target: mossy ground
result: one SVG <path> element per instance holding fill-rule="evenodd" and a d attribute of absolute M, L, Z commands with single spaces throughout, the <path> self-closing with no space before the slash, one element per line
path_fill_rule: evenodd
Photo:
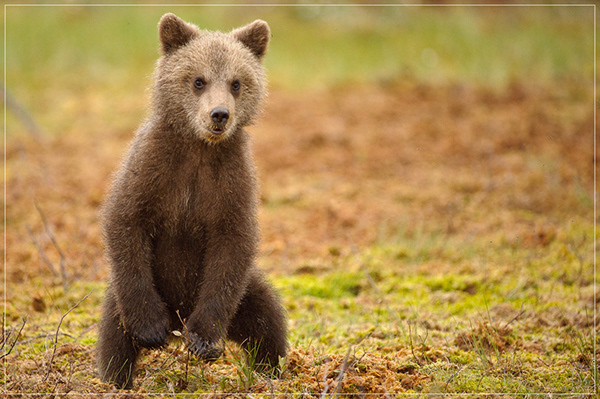
<path fill-rule="evenodd" d="M 0 379 L 7 393 L 67 393 L 74 397 L 118 391 L 98 380 L 93 363 L 97 324 L 107 275 L 97 213 L 117 164 L 144 112 L 143 95 L 156 53 L 155 21 L 168 10 L 209 28 L 228 29 L 257 17 L 268 20 L 275 34 L 267 62 L 274 89 L 259 125 L 250 127 L 262 186 L 261 226 L 263 238 L 259 263 L 280 293 L 290 321 L 290 351 L 280 379 L 268 380 L 246 368 L 239 349 L 230 344 L 223 359 L 206 365 L 190 356 L 176 337 L 166 349 L 144 352 L 135 381 L 134 396 L 204 393 L 254 397 L 270 394 L 281 397 L 376 394 L 497 393 L 521 398 L 543 393 L 594 395 L 598 380 L 597 301 L 594 268 L 594 122 L 592 36 L 588 34 L 588 10 L 582 7 L 449 9 L 409 8 L 375 9 L 311 7 L 283 8 L 69 8 L 9 8 L 7 16 L 7 87 L 23 102 L 46 132 L 40 140 L 30 135 L 12 112 L 8 111 L 6 157 L 6 288 L 0 287 L 6 299 Z"/>

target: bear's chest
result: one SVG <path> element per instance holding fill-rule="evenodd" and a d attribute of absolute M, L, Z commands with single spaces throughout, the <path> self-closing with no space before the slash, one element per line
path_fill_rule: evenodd
<path fill-rule="evenodd" d="M 194 162 L 180 163 L 177 168 L 173 168 L 163 174 L 161 194 L 155 212 L 159 222 L 153 236 L 154 254 L 153 271 L 156 285 L 160 294 L 171 309 L 180 311 L 182 316 L 191 313 L 201 283 L 206 260 L 206 249 L 211 241 L 225 233 L 222 228 L 242 213 L 244 208 L 249 211 L 244 205 L 250 192 L 243 189 L 245 176 L 242 169 L 232 173 L 225 164 L 204 163 L 194 160 Z"/>
<path fill-rule="evenodd" d="M 166 188 L 163 192 L 157 212 L 166 232 L 170 232 L 173 235 L 194 235 L 200 227 L 211 223 L 224 212 L 224 205 L 221 199 L 226 188 L 215 173 L 207 167 L 202 166 L 195 170 L 183 169 L 174 171 L 170 176 L 166 177 L 164 184 Z"/>

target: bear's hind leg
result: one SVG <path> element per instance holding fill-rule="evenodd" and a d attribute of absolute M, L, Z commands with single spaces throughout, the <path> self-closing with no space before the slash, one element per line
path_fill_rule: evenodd
<path fill-rule="evenodd" d="M 286 336 L 287 332 L 285 313 L 276 294 L 270 286 L 257 271 L 253 271 L 251 279 L 246 292 L 239 306 L 228 330 L 228 338 L 243 346 L 249 357 L 254 357 L 254 365 L 257 370 L 263 372 L 276 372 L 280 357 L 285 357 L 287 348 Z"/>
<path fill-rule="evenodd" d="M 99 336 L 96 355 L 99 377 L 105 382 L 114 384 L 120 388 L 130 388 L 132 384 L 134 366 L 139 352 L 139 350 L 134 343 L 132 338 L 123 328 L 120 323 L 120 318 L 116 306 L 116 299 L 109 286 L 107 292 L 102 317 L 99 327 Z"/>

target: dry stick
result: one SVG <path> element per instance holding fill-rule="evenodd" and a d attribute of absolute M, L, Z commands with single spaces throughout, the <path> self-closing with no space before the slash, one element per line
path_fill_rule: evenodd
<path fill-rule="evenodd" d="M 360 268 L 365 274 L 370 285 L 376 292 L 379 295 L 381 302 L 385 307 L 388 313 L 396 322 L 398 326 L 402 326 L 400 318 L 396 314 L 390 307 L 387 301 L 383 292 L 379 288 L 371 276 L 364 262 L 360 259 L 360 255 L 356 246 L 351 238 L 352 237 L 348 237 L 352 251 Z M 408 325 L 409 331 L 409 337 L 411 346 L 411 350 L 419 366 L 421 365 L 414 352 L 413 344 L 412 340 L 410 324 Z"/>
<path fill-rule="evenodd" d="M 26 319 L 23 319 L 23 322 L 12 345 L 8 351 L 9 352 L 3 353 L 5 354 L 0 355 L 0 359 L 4 359 L 3 358 L 8 356 L 16 345 L 22 331 L 26 323 Z M 5 346 L 8 341 L 8 340 L 12 334 L 12 330 L 3 342 L 1 347 L 0 349 L 4 349 Z"/>
<path fill-rule="evenodd" d="M 17 345 L 21 345 L 29 343 L 43 338 L 47 339 L 55 334 L 54 333 L 50 333 L 48 334 L 41 334 L 21 341 L 16 344 Z M 67 337 L 76 339 L 80 337 L 75 337 L 74 336 L 68 333 L 60 332 L 59 335 L 63 336 L 67 336 Z"/>
<path fill-rule="evenodd" d="M 401 322 L 399 317 L 391 309 L 386 299 L 384 294 L 377 286 L 375 282 L 368 271 L 367 268 L 360 258 L 360 255 L 357 248 L 352 239 L 349 236 L 348 238 L 351 243 L 351 248 L 355 256 L 360 268 L 365 274 L 371 286 L 377 293 L 380 297 L 381 302 L 385 307 L 388 312 L 396 322 L 401 327 Z M 412 340 L 411 329 L 410 324 L 408 324 L 408 331 L 411 349 L 412 354 L 416 361 L 419 366 L 423 366 L 419 360 L 414 352 L 413 339 Z"/>
<path fill-rule="evenodd" d="M 460 366 L 456 372 L 451 375 L 449 379 L 445 382 L 445 389 L 448 389 L 450 382 L 452 382 L 465 367 L 464 365 L 462 366 Z"/>
<path fill-rule="evenodd" d="M 325 371 L 323 376 L 324 388 L 321 395 L 321 399 L 325 398 L 328 390 L 329 389 L 329 385 L 327 382 L 327 376 L 329 372 L 329 364 L 327 364 L 325 368 Z"/>
<path fill-rule="evenodd" d="M 341 369 L 336 378 L 336 386 L 330 395 L 338 395 L 341 388 L 341 384 L 344 376 L 349 366 L 349 362 L 348 361 L 351 353 L 354 346 L 358 346 L 367 338 L 372 334 L 370 333 L 365 336 L 360 337 L 351 345 L 349 346 L 348 351 L 342 363 Z M 366 351 L 361 358 L 357 360 L 356 359 L 351 363 L 355 364 L 359 363 L 366 354 Z M 329 386 L 325 384 L 325 388 L 321 396 L 322 398 L 326 394 Z M 326 383 L 326 378 L 327 372 L 325 374 L 325 381 Z"/>
<path fill-rule="evenodd" d="M 320 363 L 317 368 L 314 369 L 315 375 L 315 381 L 316 379 L 318 389 L 321 391 L 321 384 L 319 378 L 319 372 L 321 368 L 321 367 Z M 326 374 L 324 380 L 326 383 Z M 313 358 L 314 360 L 314 355 Z"/>
<path fill-rule="evenodd" d="M 4 334 L 6 334 L 5 327 L 6 318 L 6 314 L 4 311 L 2 314 L 2 336 L 1 334 L 2 339 L 2 343 L 0 347 L 0 349 L 1 351 L 4 347 L 8 339 L 8 338 L 12 332 L 7 336 Z"/>
<path fill-rule="evenodd" d="M 53 274 L 54 276 L 58 276 L 58 273 L 54 267 L 52 263 L 46 255 L 45 252 L 38 242 L 29 225 L 27 223 L 26 228 L 30 237 L 40 256 L 49 269 Z"/>
<path fill-rule="evenodd" d="M 63 287 L 66 290 L 68 286 L 67 281 L 66 270 L 65 268 L 66 258 L 49 227 L 44 213 L 37 202 L 38 201 L 34 201 L 34 204 L 41 218 L 46 232 L 54 246 L 58 252 L 60 256 L 60 268 L 61 276 Z"/>
<path fill-rule="evenodd" d="M 340 371 L 336 379 L 336 386 L 333 392 L 332 391 L 332 395 L 337 395 L 341 389 L 341 384 L 346 371 L 348 367 L 348 362 L 350 355 L 352 351 L 352 344 L 349 348 L 347 353 L 342 363 L 342 366 Z"/>
<path fill-rule="evenodd" d="M 43 130 L 39 126 L 34 119 L 29 113 L 10 93 L 4 86 L 3 82 L 0 82 L 0 90 L 6 94 L 6 108 L 12 111 L 16 117 L 20 120 L 30 133 L 34 137 L 39 140 L 43 135 Z"/>
<path fill-rule="evenodd" d="M 95 323 L 93 324 L 81 332 L 75 339 L 78 340 L 85 334 L 97 326 L 98 323 Z M 69 336 L 69 334 L 62 333 L 65 335 Z"/>
<path fill-rule="evenodd" d="M 352 239 L 349 236 L 348 238 L 351 243 L 351 248 L 355 256 L 360 267 L 366 275 L 370 285 L 377 292 L 390 315 L 395 318 L 396 315 L 392 312 L 388 304 L 382 291 L 377 286 L 375 282 L 372 278 L 366 267 L 360 258 L 359 253 Z M 348 351 L 342 363 L 341 369 L 336 379 L 336 386 L 332 394 L 333 395 L 339 394 L 343 378 L 348 367 L 348 360 L 352 350 L 353 346 L 348 347 Z M 326 383 L 325 388 L 320 398 L 324 398 L 329 387 Z M 359 344 L 363 341 L 365 337 L 361 337 L 355 344 Z"/>
<path fill-rule="evenodd" d="M 525 314 L 527 310 L 524 309 L 512 319 L 508 322 L 505 324 L 504 329 L 505 329 L 511 324 L 517 320 L 524 314 Z"/>
<path fill-rule="evenodd" d="M 49 362 L 48 370 L 44 378 L 44 382 L 47 379 L 50 373 L 52 368 L 52 364 L 56 351 L 58 339 L 59 330 L 62 323 L 65 317 L 90 295 L 94 290 L 93 288 L 88 294 L 81 299 L 64 314 L 62 316 L 57 327 L 56 334 L 55 332 L 54 345 L 53 352 Z"/>
<path fill-rule="evenodd" d="M 176 395 L 175 394 L 173 385 L 171 381 L 167 380 L 167 386 L 170 390 L 173 398 L 176 399 Z"/>
<path fill-rule="evenodd" d="M 185 351 L 187 355 L 186 360 L 186 364 L 185 379 L 186 385 L 188 382 L 188 370 L 190 359 L 191 351 L 189 350 L 189 346 L 190 338 L 189 331 L 187 327 L 187 325 L 181 317 L 181 316 L 178 309 L 176 313 L 182 325 L 182 329 L 184 332 L 184 339 L 186 347 L 186 351 Z"/>
<path fill-rule="evenodd" d="M 413 357 L 419 366 L 423 366 L 421 363 L 421 362 L 415 353 L 414 350 L 413 340 L 411 330 L 410 324 L 408 324 L 409 332 L 409 336 L 411 352 L 413 356 Z M 416 335 L 416 330 L 415 333 Z"/>
<path fill-rule="evenodd" d="M 12 333 L 13 330 L 9 328 L 8 335 L 6 335 L 5 325 L 6 319 L 6 313 L 3 312 L 2 315 L 2 344 L 0 345 L 0 349 L 1 351 L 4 347 L 9 338 Z"/>

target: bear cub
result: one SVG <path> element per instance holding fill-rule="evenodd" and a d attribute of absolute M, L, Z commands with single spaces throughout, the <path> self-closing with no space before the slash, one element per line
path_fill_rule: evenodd
<path fill-rule="evenodd" d="M 136 360 L 141 349 L 162 347 L 173 330 L 180 330 L 190 351 L 203 360 L 213 360 L 222 356 L 225 337 L 238 343 L 252 356 L 259 371 L 274 372 L 287 351 L 285 312 L 277 296 L 255 265 L 259 235 L 257 220 L 257 181 L 247 134 L 243 128 L 252 123 L 266 94 L 264 71 L 261 62 L 270 39 L 270 29 L 264 21 L 259 20 L 229 33 L 203 31 L 170 13 L 161 18 L 158 26 L 162 53 L 155 70 L 151 110 L 145 122 L 138 130 L 115 178 L 102 210 L 103 229 L 110 274 L 99 330 L 97 365 L 101 380 L 130 389 Z"/>

